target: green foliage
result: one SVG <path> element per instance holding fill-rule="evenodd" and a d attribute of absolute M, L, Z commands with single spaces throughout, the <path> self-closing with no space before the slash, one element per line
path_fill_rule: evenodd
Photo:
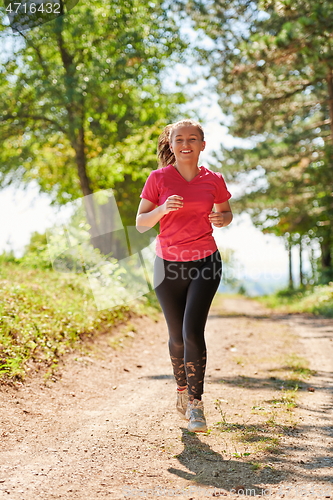
<path fill-rule="evenodd" d="M 194 20 L 196 27 L 202 29 L 214 42 L 214 47 L 208 50 L 200 49 L 200 57 L 211 63 L 211 73 L 216 79 L 221 108 L 230 118 L 230 131 L 233 136 L 251 140 L 251 146 L 231 148 L 224 147 L 216 159 L 228 179 L 245 183 L 243 192 L 235 206 L 237 211 L 247 210 L 257 226 L 267 232 L 273 232 L 280 236 L 306 236 L 310 239 L 319 239 L 322 252 L 322 280 L 332 280 L 333 212 L 331 187 L 333 183 L 333 49 L 331 33 L 333 26 L 333 4 L 327 0 L 319 1 L 298 0 L 294 2 L 275 0 L 258 0 L 251 2 L 232 0 L 194 2 L 200 8 L 192 10 L 193 2 L 185 0 L 177 4 L 186 5 Z"/>
<path fill-rule="evenodd" d="M 0 150 L 0 185 L 4 186 L 13 182 L 27 184 L 33 179 L 39 184 L 41 192 L 49 193 L 54 204 L 64 204 L 81 196 L 107 188 L 114 188 L 125 222 L 133 224 L 139 190 L 149 171 L 156 166 L 155 150 L 157 138 L 163 126 L 177 115 L 179 105 L 185 101 L 185 92 L 168 93 L 163 90 L 162 77 L 164 68 L 180 58 L 180 54 L 186 49 L 186 43 L 179 37 L 179 29 L 171 13 L 172 7 L 161 1 L 149 2 L 134 0 L 104 2 L 100 0 L 82 0 L 65 15 L 33 29 L 14 35 L 8 27 L 4 10 L 0 9 L 0 35 L 7 49 L 2 55 L 5 63 L 0 73 L 0 90 L 7 98 L 0 103 L 0 128 L 2 140 Z"/>
<path fill-rule="evenodd" d="M 333 317 L 333 283 L 328 284 L 330 285 L 322 286 L 306 287 L 306 288 L 290 290 L 282 290 L 273 295 L 265 297 L 258 297 L 258 300 L 262 302 L 268 307 L 275 308 L 288 313 L 299 313 L 304 312 L 327 317 Z"/>
<path fill-rule="evenodd" d="M 41 234 L 37 232 L 33 232 L 30 238 L 30 242 L 25 248 L 24 254 L 21 258 L 16 260 L 24 267 L 39 269 L 52 269 L 52 264 L 50 260 L 50 256 L 48 251 L 46 233 Z"/>
<path fill-rule="evenodd" d="M 287 300 L 296 298 L 300 298 L 304 295 L 305 291 L 303 290 L 287 288 L 285 289 L 283 289 L 276 292 L 275 296 L 280 299 L 285 299 Z"/>
<path fill-rule="evenodd" d="M 75 346 L 86 335 L 91 336 L 110 328 L 118 321 L 129 317 L 131 311 L 127 305 L 120 306 L 109 310 L 97 311 L 91 291 L 84 277 L 78 275 L 57 273 L 47 270 L 23 268 L 19 265 L 11 263 L 1 266 L 0 275 L 0 376 L 13 378 L 24 378 L 26 371 L 29 367 L 28 361 L 33 361 L 35 365 L 50 366 L 58 361 L 61 356 Z"/>
<path fill-rule="evenodd" d="M 243 284 L 241 285 L 240 286 L 237 293 L 243 296 L 246 296 L 247 295 L 247 291 L 244 285 Z"/>
<path fill-rule="evenodd" d="M 102 331 L 108 331 L 118 321 L 126 320 L 133 313 L 141 314 L 149 312 L 154 316 L 159 309 L 156 299 L 152 292 L 133 301 L 132 293 L 134 286 L 140 287 L 142 277 L 134 262 L 132 266 L 127 262 L 126 269 L 111 256 L 104 255 L 90 244 L 88 233 L 82 210 L 77 210 L 65 227 L 73 247 L 67 248 L 64 244 L 63 226 L 55 226 L 49 228 L 48 239 L 45 234 L 33 233 L 22 258 L 15 258 L 13 252 L 3 253 L 0 257 L 1 266 L 0 271 L 0 377 L 24 378 L 32 360 L 34 368 L 39 365 L 48 366 L 50 375 L 53 371 L 62 355 L 79 345 L 84 336 L 93 336 Z M 105 308 L 100 300 L 95 303 L 97 290 L 92 291 L 91 278 L 97 283 L 105 299 Z M 123 283 L 133 283 L 131 290 Z M 63 272 L 55 272 L 53 266 Z"/>
<path fill-rule="evenodd" d="M 19 261 L 19 259 L 15 257 L 14 251 L 12 250 L 8 251 L 3 251 L 0 255 L 0 265 L 7 263 L 18 263 Z"/>

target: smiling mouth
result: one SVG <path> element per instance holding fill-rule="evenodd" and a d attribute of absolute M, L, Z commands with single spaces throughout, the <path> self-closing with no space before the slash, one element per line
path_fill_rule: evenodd
<path fill-rule="evenodd" d="M 192 152 L 192 150 L 182 150 L 181 153 L 186 154 L 188 154 Z"/>

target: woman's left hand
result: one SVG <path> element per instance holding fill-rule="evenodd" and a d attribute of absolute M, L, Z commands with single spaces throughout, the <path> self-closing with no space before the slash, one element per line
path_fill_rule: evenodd
<path fill-rule="evenodd" d="M 224 217 L 224 213 L 220 212 L 212 212 L 208 215 L 209 221 L 209 222 L 213 224 L 214 226 L 219 228 L 224 226 L 225 221 Z"/>

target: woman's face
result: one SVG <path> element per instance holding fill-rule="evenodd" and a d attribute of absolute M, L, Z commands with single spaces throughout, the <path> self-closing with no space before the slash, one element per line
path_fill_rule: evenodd
<path fill-rule="evenodd" d="M 201 151 L 203 151 L 206 143 L 202 139 L 202 137 L 200 129 L 194 125 L 180 125 L 173 130 L 171 135 L 170 142 L 170 148 L 173 152 L 176 158 L 176 161 L 183 163 L 183 161 L 197 164 L 198 159 Z"/>

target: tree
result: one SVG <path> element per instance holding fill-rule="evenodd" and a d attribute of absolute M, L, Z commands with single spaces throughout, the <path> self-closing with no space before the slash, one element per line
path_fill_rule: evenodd
<path fill-rule="evenodd" d="M 13 34 L 6 25 L 5 10 L 1 8 L 3 52 L 4 64 L 1 69 L 0 84 L 2 95 L 7 97 L 0 103 L 0 131 L 2 139 L 0 149 L 0 185 L 5 186 L 15 181 L 25 184 L 34 179 L 38 182 L 41 191 L 49 193 L 53 199 L 53 203 L 62 204 L 84 195 L 86 201 L 93 199 L 89 195 L 101 189 L 116 187 L 118 200 L 137 191 L 139 177 L 143 178 L 155 163 L 154 154 L 156 139 L 162 126 L 176 115 L 178 104 L 185 101 L 182 93 L 168 94 L 163 90 L 161 79 L 163 69 L 185 50 L 187 44 L 179 37 L 177 24 L 165 7 L 165 3 L 159 0 L 153 3 L 136 0 L 88 1 L 82 0 L 68 13 L 32 30 Z M 87 219 L 92 228 L 98 224 L 94 204 L 86 203 Z M 66 2 L 62 1 L 61 7 L 66 13 Z"/>
<path fill-rule="evenodd" d="M 222 110 L 232 118 L 231 135 L 251 140 L 254 146 L 247 148 L 222 149 L 223 157 L 218 159 L 230 179 L 249 177 L 249 185 L 240 201 L 241 208 L 250 210 L 254 219 L 260 217 L 260 224 L 273 225 L 283 220 L 284 231 L 290 233 L 308 234 L 319 239 L 322 253 L 322 269 L 328 280 L 332 277 L 332 229 L 333 211 L 332 196 L 333 174 L 333 38 L 333 4 L 327 0 L 258 0 L 250 2 L 246 0 L 195 1 L 196 9 L 190 9 L 194 2 L 186 2 L 187 12 L 191 12 L 196 27 L 204 31 L 214 42 L 214 47 L 209 50 L 202 48 L 199 55 L 211 63 L 211 74 L 215 77 Z M 294 216 L 285 217 L 288 212 Z"/>

